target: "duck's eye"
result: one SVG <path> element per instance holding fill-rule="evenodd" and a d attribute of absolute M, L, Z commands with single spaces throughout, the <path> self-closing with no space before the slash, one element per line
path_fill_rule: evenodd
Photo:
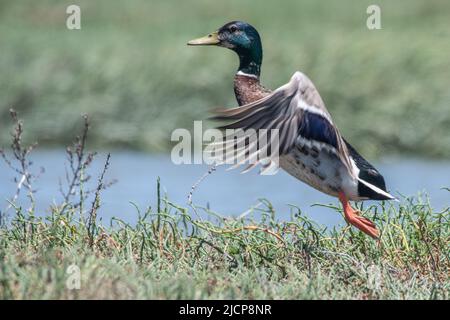
<path fill-rule="evenodd" d="M 237 27 L 233 25 L 234 26 L 231 26 L 229 30 L 230 30 L 231 33 L 233 33 L 237 31 Z"/>

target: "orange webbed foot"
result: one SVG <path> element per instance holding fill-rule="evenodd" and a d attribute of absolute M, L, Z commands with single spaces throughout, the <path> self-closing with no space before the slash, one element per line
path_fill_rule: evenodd
<path fill-rule="evenodd" d="M 376 227 L 374 223 L 368 219 L 362 216 L 358 210 L 353 209 L 350 205 L 348 198 L 342 193 L 340 193 L 339 198 L 343 206 L 344 212 L 345 217 L 346 221 L 368 235 L 375 239 L 379 239 L 379 232 Z"/>

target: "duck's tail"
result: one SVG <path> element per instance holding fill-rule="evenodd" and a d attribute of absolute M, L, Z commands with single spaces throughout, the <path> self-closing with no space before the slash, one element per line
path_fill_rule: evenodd
<path fill-rule="evenodd" d="M 359 184 L 358 188 L 358 192 L 360 196 L 366 197 L 372 200 L 395 200 L 399 200 L 386 191 L 377 186 L 366 181 L 358 177 Z M 383 181 L 384 183 L 384 178 Z"/>

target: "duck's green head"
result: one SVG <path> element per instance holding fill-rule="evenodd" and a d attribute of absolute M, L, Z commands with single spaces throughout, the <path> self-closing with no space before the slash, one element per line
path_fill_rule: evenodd
<path fill-rule="evenodd" d="M 226 24 L 216 31 L 204 37 L 189 41 L 187 45 L 211 45 L 229 48 L 238 54 L 240 61 L 239 72 L 252 75 L 259 77 L 262 60 L 262 48 L 260 36 L 255 28 L 246 22 L 238 21 L 234 21 Z"/>

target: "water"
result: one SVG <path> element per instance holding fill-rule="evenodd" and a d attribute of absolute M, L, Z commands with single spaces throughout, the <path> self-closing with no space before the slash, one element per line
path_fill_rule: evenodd
<path fill-rule="evenodd" d="M 224 216 L 238 216 L 257 204 L 259 198 L 265 198 L 271 201 L 276 211 L 277 217 L 281 219 L 290 219 L 290 204 L 296 205 L 317 222 L 328 226 L 343 224 L 342 217 L 331 209 L 311 205 L 318 203 L 338 205 L 338 201 L 311 188 L 282 171 L 274 176 L 259 176 L 256 170 L 243 175 L 237 170 L 228 171 L 224 168 L 220 168 L 202 182 L 194 194 L 193 200 L 196 205 L 208 207 Z M 174 165 L 168 156 L 126 151 L 113 151 L 111 159 L 111 165 L 106 176 L 107 180 L 118 179 L 117 183 L 102 192 L 99 215 L 105 222 L 114 216 L 131 223 L 137 220 L 137 212 L 132 202 L 143 211 L 150 205 L 154 207 L 156 200 L 156 180 L 160 175 L 162 192 L 167 194 L 171 201 L 185 207 L 191 186 L 209 169 L 206 165 Z M 434 208 L 440 210 L 450 205 L 450 193 L 441 187 L 450 187 L 450 161 L 436 161 L 400 158 L 380 160 L 375 165 L 385 177 L 390 191 L 398 197 L 399 193 L 407 196 L 416 195 L 421 191 L 426 191 Z M 65 155 L 63 151 L 35 151 L 32 158 L 36 172 L 41 166 L 45 168 L 45 173 L 35 182 L 37 209 L 40 214 L 48 213 L 49 204 L 61 202 L 62 198 L 59 192 L 59 180 L 64 181 L 65 171 Z M 6 198 L 10 198 L 16 189 L 13 180 L 14 173 L 0 161 L 0 209 L 7 206 Z M 106 154 L 100 152 L 91 169 L 92 176 L 91 186 L 95 183 L 106 159 Z"/>

